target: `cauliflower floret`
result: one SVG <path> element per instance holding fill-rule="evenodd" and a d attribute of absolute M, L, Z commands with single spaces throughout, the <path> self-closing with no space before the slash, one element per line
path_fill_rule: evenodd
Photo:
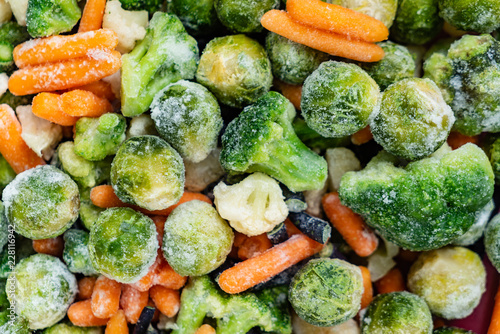
<path fill-rule="evenodd" d="M 343 323 L 335 326 L 329 327 L 320 327 L 312 325 L 303 320 L 293 312 L 292 319 L 293 333 L 300 334 L 359 334 L 360 332 L 359 326 L 357 324 L 352 318 Z"/>
<path fill-rule="evenodd" d="M 266 175 L 261 173 L 254 173 L 239 183 L 228 187 L 225 183 L 221 182 L 214 188 L 214 202 L 221 217 L 227 220 L 232 227 L 239 232 L 249 236 L 255 236 L 270 231 L 277 225 L 285 220 L 288 214 L 288 210 L 283 197 L 281 189 L 277 181 Z"/>
<path fill-rule="evenodd" d="M 0 97 L 3 96 L 8 89 L 8 82 L 9 78 L 6 73 L 0 73 Z"/>
<path fill-rule="evenodd" d="M 12 14 L 11 8 L 8 2 L 5 1 L 7 0 L 0 0 L 0 24 L 10 21 Z"/>
<path fill-rule="evenodd" d="M 120 1 L 116 0 L 111 1 L 107 1 L 103 21 L 103 28 L 109 29 L 114 31 L 117 33 L 119 42 L 116 49 L 122 53 L 127 53 L 134 48 L 136 41 L 141 40 L 146 36 L 146 28 L 148 24 L 148 11 L 130 11 L 122 9 Z"/>
<path fill-rule="evenodd" d="M 329 178 L 329 184 L 330 190 L 334 191 L 338 191 L 340 185 L 340 181 L 342 177 L 346 172 L 351 171 L 359 171 L 361 168 L 361 164 L 352 151 L 348 149 L 343 147 L 327 149 L 325 156 L 328 164 Z"/>
<path fill-rule="evenodd" d="M 203 191 L 209 184 L 218 180 L 224 175 L 224 171 L 219 161 L 220 149 L 216 148 L 205 159 L 197 163 L 194 163 L 186 159 L 184 160 L 185 170 L 185 187 L 188 191 L 199 192 Z"/>
<path fill-rule="evenodd" d="M 62 138 L 62 127 L 58 125 L 33 115 L 31 106 L 17 106 L 16 112 L 22 128 L 22 132 L 21 136 L 26 143 L 38 156 L 42 157 L 46 160 L 50 159 L 54 153 L 56 146 Z"/>
<path fill-rule="evenodd" d="M 155 125 L 149 114 L 142 114 L 132 118 L 128 129 L 126 133 L 126 138 L 128 139 L 132 137 L 147 135 L 158 135 L 156 130 Z"/>
<path fill-rule="evenodd" d="M 19 25 L 24 26 L 26 26 L 26 16 L 28 5 L 28 0 L 6 0 L 7 4 L 8 2 L 10 6 L 10 8 L 16 19 Z"/>

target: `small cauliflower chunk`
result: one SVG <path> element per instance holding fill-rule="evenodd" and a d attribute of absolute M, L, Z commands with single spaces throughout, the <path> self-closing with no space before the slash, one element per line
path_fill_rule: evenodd
<path fill-rule="evenodd" d="M 126 137 L 127 139 L 138 136 L 151 135 L 158 135 L 154 123 L 149 114 L 141 114 L 140 116 L 134 117 L 130 120 L 130 124 L 128 129 L 126 133 Z"/>
<path fill-rule="evenodd" d="M 24 26 L 26 26 L 26 16 L 28 5 L 28 0 L 6 0 L 6 1 L 10 6 L 10 8 L 17 21 L 19 25 Z"/>
<path fill-rule="evenodd" d="M 141 40 L 146 36 L 146 28 L 148 24 L 148 11 L 130 11 L 122 9 L 120 1 L 116 0 L 111 1 L 107 1 L 103 21 L 103 28 L 109 29 L 114 31 L 117 33 L 119 42 L 116 49 L 123 54 L 123 53 L 127 53 L 134 48 L 136 41 Z"/>
<path fill-rule="evenodd" d="M 44 119 L 35 116 L 32 112 L 31 106 L 17 106 L 16 112 L 22 128 L 22 132 L 21 136 L 26 143 L 38 156 L 42 157 L 46 160 L 50 160 L 55 150 L 55 148 L 62 138 L 62 126 L 50 122 Z"/>
<path fill-rule="evenodd" d="M 8 89 L 8 82 L 9 78 L 6 73 L 0 73 L 0 97 L 3 96 Z"/>
<path fill-rule="evenodd" d="M 199 192 L 203 191 L 209 184 L 218 180 L 224 175 L 224 171 L 219 161 L 220 149 L 216 148 L 210 153 L 207 158 L 197 163 L 192 162 L 186 159 L 184 160 L 185 170 L 185 187 L 188 191 Z"/>
<path fill-rule="evenodd" d="M 340 181 L 342 177 L 346 172 L 353 171 L 358 171 L 362 168 L 360 162 L 352 151 L 346 148 L 342 147 L 327 149 L 325 156 L 328 164 L 329 180 L 329 186 L 331 191 L 338 191 L 340 185 Z"/>
<path fill-rule="evenodd" d="M 11 8 L 9 4 L 6 0 L 0 0 L 0 25 L 11 20 L 12 14 Z"/>
<path fill-rule="evenodd" d="M 327 327 L 320 327 L 310 324 L 303 320 L 297 315 L 294 313 L 292 316 L 293 333 L 298 334 L 360 334 L 360 330 L 358 325 L 354 319 L 350 319 L 345 322 L 335 326 Z"/>
<path fill-rule="evenodd" d="M 281 189 L 277 181 L 266 175 L 261 173 L 254 173 L 235 185 L 229 186 L 221 181 L 214 189 L 214 202 L 221 217 L 229 221 L 229 223 L 235 230 L 248 236 L 254 236 L 271 231 L 277 225 L 285 220 L 288 214 L 288 209 L 284 201 Z"/>

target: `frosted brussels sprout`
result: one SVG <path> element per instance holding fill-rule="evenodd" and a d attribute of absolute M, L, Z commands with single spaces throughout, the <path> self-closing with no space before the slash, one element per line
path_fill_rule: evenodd
<path fill-rule="evenodd" d="M 340 137 L 353 134 L 368 125 L 369 119 L 377 104 L 380 94 L 379 87 L 371 77 L 357 65 L 333 61 L 328 61 L 321 64 L 304 82 L 301 103 L 302 114 L 308 126 L 324 137 Z"/>
<path fill-rule="evenodd" d="M 434 334 L 476 334 L 472 331 L 469 331 L 464 329 L 453 327 L 441 327 L 437 329 L 436 329 L 431 333 Z"/>
<path fill-rule="evenodd" d="M 9 276 L 7 283 L 8 287 L 7 290 L 9 302 L 15 305 L 16 314 L 26 318 L 28 320 L 30 329 L 42 329 L 53 325 L 65 317 L 68 308 L 74 300 L 78 290 L 75 276 L 69 272 L 67 268 L 58 258 L 44 254 L 36 254 L 20 261 L 16 266 L 14 271 Z"/>
<path fill-rule="evenodd" d="M 486 252 L 491 262 L 496 269 L 500 272 L 500 214 L 497 214 L 491 219 L 486 228 L 485 233 L 484 243 Z"/>
<path fill-rule="evenodd" d="M 210 90 L 220 102 L 232 107 L 240 108 L 254 102 L 261 96 L 268 92 L 272 83 L 271 65 L 264 49 L 258 42 L 244 35 L 233 35 L 213 39 L 209 42 L 204 50 L 200 59 L 196 75 L 196 80 Z"/>
<path fill-rule="evenodd" d="M 363 291 L 363 284 L 360 268 L 343 260 L 322 258 L 309 261 L 303 268 L 301 268 L 293 278 L 289 290 L 289 299 L 295 312 L 304 320 L 313 325 L 325 327 L 337 325 L 344 322 L 349 319 L 354 317 L 360 308 L 361 298 Z"/>
<path fill-rule="evenodd" d="M 222 24 L 234 33 L 254 33 L 261 32 L 263 28 L 260 22 L 261 18 L 267 11 L 278 8 L 280 4 L 280 0 L 262 0 L 258 1 L 250 0 L 215 0 L 215 7 L 217 15 Z"/>
<path fill-rule="evenodd" d="M 195 162 L 199 162 L 205 159 L 212 150 L 216 148 L 219 134 L 223 124 L 220 108 L 215 97 L 203 86 L 199 84 L 182 80 L 169 85 L 156 94 L 151 106 L 151 116 L 160 135 L 164 139 L 176 149 L 183 158 Z"/>
<path fill-rule="evenodd" d="M 46 165 L 27 170 L 17 175 L 15 179 L 4 189 L 2 197 L 5 206 L 7 219 L 14 227 L 16 232 L 30 239 L 40 239 L 53 238 L 63 233 L 77 220 L 80 201 L 78 186 L 68 175 L 53 166 Z"/>
<path fill-rule="evenodd" d="M 92 265 L 97 271 L 107 277 L 122 283 L 132 283 L 136 282 L 144 276 L 155 260 L 159 246 L 155 224 L 150 218 L 129 208 L 110 208 L 101 213 L 98 219 L 92 227 L 89 238 L 88 249 Z"/>
<path fill-rule="evenodd" d="M 269 32 L 266 38 L 266 42 L 265 47 L 271 63 L 273 76 L 287 83 L 298 85 L 302 84 L 311 73 L 318 68 L 320 64 L 329 58 L 328 54 L 316 50 L 290 40 L 273 32 Z"/>
<path fill-rule="evenodd" d="M 490 33 L 494 30 L 500 27 L 500 2 L 497 0 L 483 0 L 479 1 L 473 0 L 439 0 L 439 14 L 444 20 L 460 30 L 469 31 L 473 31 L 481 33 Z"/>
<path fill-rule="evenodd" d="M 137 205 L 148 210 L 159 210 L 164 209 L 178 202 L 183 193 L 184 183 L 184 166 L 181 156 L 166 142 L 157 136 L 137 136 L 129 139 L 122 144 L 113 160 L 111 170 L 111 183 L 117 196 L 124 202 Z"/>
<path fill-rule="evenodd" d="M 86 276 L 93 275 L 97 275 L 98 273 L 93 267 L 90 258 L 88 250 L 89 234 L 83 230 L 71 229 L 64 233 L 64 244 L 63 259 L 72 273 L 80 273 Z"/>
<path fill-rule="evenodd" d="M 172 0 L 169 4 L 169 10 L 174 14 L 176 14 L 181 21 L 188 32 L 194 36 L 209 36 L 215 33 L 222 28 L 220 21 L 218 19 L 214 4 L 216 0 Z"/>
<path fill-rule="evenodd" d="M 397 156 L 410 160 L 415 160 L 428 156 L 439 148 L 446 140 L 455 120 L 452 110 L 445 102 L 438 87 L 429 79 L 412 78 L 402 80 L 390 86 L 382 95 L 379 110 L 370 125 L 374 139 L 387 151 Z"/>
<path fill-rule="evenodd" d="M 175 208 L 168 217 L 165 224 L 162 250 L 165 258 L 175 271 L 181 275 L 186 276 L 200 276 L 210 272 L 220 266 L 225 260 L 231 250 L 234 237 L 233 231 L 210 204 L 198 200 L 194 200 L 182 204 Z"/>
<path fill-rule="evenodd" d="M 64 323 L 60 323 L 53 326 L 44 330 L 42 334 L 102 334 L 103 332 L 102 328 L 100 327 L 79 327 L 69 324 Z"/>
<path fill-rule="evenodd" d="M 339 5 L 359 12 L 368 15 L 377 19 L 383 22 L 386 27 L 389 28 L 392 26 L 396 13 L 398 6 L 398 0 L 327 0 L 326 2 Z"/>
<path fill-rule="evenodd" d="M 408 286 L 409 290 L 423 298 L 433 314 L 448 319 L 457 319 L 467 317 L 478 304 L 485 289 L 486 275 L 485 269 L 479 256 L 466 248 L 460 247 L 447 247 L 422 253 L 412 266 L 408 275 Z"/>
<path fill-rule="evenodd" d="M 371 302 L 363 316 L 361 323 L 361 334 L 398 334 L 402 333 L 423 334 L 430 334 L 433 328 L 433 322 L 431 313 L 425 301 L 418 296 L 407 292 L 395 292 L 391 293 L 380 294 Z"/>
<path fill-rule="evenodd" d="M 468 246 L 473 244 L 481 238 L 488 222 L 492 211 L 494 210 L 494 203 L 492 199 L 483 209 L 477 211 L 475 215 L 475 220 L 473 224 L 469 230 L 464 234 L 460 237 L 456 239 L 452 242 L 453 245 L 462 246 Z"/>

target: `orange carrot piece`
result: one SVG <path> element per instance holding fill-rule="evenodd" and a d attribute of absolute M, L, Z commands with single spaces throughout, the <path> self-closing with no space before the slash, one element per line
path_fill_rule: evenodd
<path fill-rule="evenodd" d="M 84 32 L 96 30 L 100 29 L 102 25 L 105 8 L 106 0 L 87 0 L 82 15 L 78 32 Z"/>
<path fill-rule="evenodd" d="M 60 35 L 37 39 L 28 41 L 15 47 L 13 53 L 13 57 L 16 64 L 19 68 L 23 68 L 27 66 L 32 66 L 58 62 L 87 56 L 99 50 L 112 50 L 118 45 L 118 39 L 117 35 L 114 31 L 106 29 L 101 30 L 70 35 Z"/>
<path fill-rule="evenodd" d="M 245 240 L 249 238 L 249 237 L 242 233 L 235 231 L 234 234 L 235 235 L 233 243 L 236 247 L 240 247 L 245 241 Z"/>
<path fill-rule="evenodd" d="M 152 322 L 158 322 L 160 317 L 161 313 L 156 307 L 154 302 L 150 298 L 148 302 L 148 306 L 153 307 L 151 308 L 156 308 L 155 312 L 152 319 Z"/>
<path fill-rule="evenodd" d="M 159 260 L 157 256 L 157 259 L 149 269 L 148 273 L 137 282 L 130 285 L 137 290 L 143 292 L 147 292 L 154 284 L 154 280 L 159 264 Z"/>
<path fill-rule="evenodd" d="M 489 328 L 487 334 L 496 334 L 500 333 L 500 283 L 495 297 L 495 302 Z"/>
<path fill-rule="evenodd" d="M 106 99 L 97 96 L 90 91 L 75 89 L 61 95 L 62 103 L 62 111 L 67 114 L 74 117 L 98 117 L 106 113 L 112 112 L 113 108 L 110 102 Z"/>
<path fill-rule="evenodd" d="M 378 239 L 375 234 L 365 223 L 361 217 L 355 213 L 349 208 L 341 204 L 339 196 L 337 192 L 333 192 L 324 195 L 322 199 L 323 208 L 328 218 L 332 224 L 338 231 L 349 245 L 356 253 L 358 255 L 364 257 L 371 255 L 376 249 L 378 245 Z"/>
<path fill-rule="evenodd" d="M 405 285 L 403 277 L 401 271 L 397 268 L 393 268 L 384 276 L 375 282 L 375 286 L 379 294 L 389 293 L 393 292 L 404 291 L 405 289 Z"/>
<path fill-rule="evenodd" d="M 353 134 L 351 137 L 351 141 L 354 145 L 358 145 L 358 146 L 366 143 L 373 139 L 373 135 L 372 134 L 369 126 L 366 126 L 366 127 Z"/>
<path fill-rule="evenodd" d="M 301 105 L 302 85 L 292 85 L 275 79 L 274 84 L 281 91 L 282 95 L 288 99 L 294 106 L 296 109 L 301 110 Z"/>
<path fill-rule="evenodd" d="M 380 21 L 368 15 L 337 5 L 324 2 L 320 0 L 291 0 L 286 3 L 287 11 L 293 19 L 302 23 L 318 29 L 331 31 L 345 36 L 350 39 L 355 39 L 362 40 L 366 42 L 379 42 L 387 39 L 389 35 L 388 28 Z"/>
<path fill-rule="evenodd" d="M 155 273 L 153 281 L 153 284 L 163 286 L 163 287 L 176 290 L 181 288 L 185 285 L 187 281 L 187 277 L 177 274 L 173 269 L 163 257 L 160 253 L 160 259 L 159 264 Z"/>
<path fill-rule="evenodd" d="M 57 257 L 61 257 L 64 249 L 64 242 L 62 236 L 57 237 L 48 239 L 32 240 L 33 249 L 38 253 L 51 255 Z"/>
<path fill-rule="evenodd" d="M 207 324 L 205 324 L 198 328 L 194 334 L 216 334 L 216 330 L 211 326 Z"/>
<path fill-rule="evenodd" d="M 446 326 L 446 323 L 444 319 L 443 318 L 435 317 L 434 316 L 433 323 L 433 328 L 435 329 Z"/>
<path fill-rule="evenodd" d="M 150 295 L 155 305 L 160 312 L 168 317 L 172 317 L 176 315 L 179 309 L 180 305 L 180 295 L 178 290 L 169 289 L 158 285 L 154 285 L 150 290 Z"/>
<path fill-rule="evenodd" d="M 92 295 L 91 300 L 92 311 L 95 316 L 104 319 L 109 318 L 117 312 L 119 308 L 120 297 L 121 291 L 121 284 L 104 276 L 100 276 L 96 281 L 93 291 Z"/>
<path fill-rule="evenodd" d="M 166 220 L 167 217 L 165 216 L 151 216 L 150 218 L 152 219 L 155 225 L 157 233 L 157 238 L 159 242 L 160 247 L 162 246 L 164 231 L 164 227 Z"/>
<path fill-rule="evenodd" d="M 245 260 L 256 256 L 271 248 L 272 245 L 268 238 L 266 233 L 264 233 L 259 235 L 250 237 L 245 240 L 239 248 L 238 252 L 238 256 L 241 260 Z"/>
<path fill-rule="evenodd" d="M 97 279 L 96 277 L 84 277 L 78 281 L 78 292 L 77 299 L 79 300 L 83 300 L 90 299 Z"/>
<path fill-rule="evenodd" d="M 17 174 L 40 165 L 45 165 L 45 161 L 29 148 L 21 136 L 22 130 L 21 125 L 11 107 L 6 104 L 0 104 L 0 154 L 6 159 L 9 164 Z"/>
<path fill-rule="evenodd" d="M 226 292 L 232 294 L 242 292 L 258 284 L 267 280 L 293 265 L 317 253 L 322 249 L 323 245 L 313 240 L 302 234 L 298 234 L 291 237 L 286 241 L 271 248 L 257 256 L 241 262 L 230 268 L 222 272 L 219 277 L 219 286 Z"/>
<path fill-rule="evenodd" d="M 108 101 L 112 101 L 116 99 L 115 93 L 113 92 L 111 84 L 102 80 L 100 80 L 81 86 L 75 88 L 77 89 L 84 90 L 92 92 L 92 93 L 101 98 L 104 98 L 108 100 Z"/>
<path fill-rule="evenodd" d="M 261 23 L 266 29 L 285 37 L 293 41 L 332 55 L 364 62 L 375 62 L 381 60 L 384 56 L 384 52 L 382 48 L 375 44 L 357 40 L 350 40 L 344 36 L 323 30 L 317 29 L 292 20 L 288 13 L 278 10 L 272 10 L 265 13 L 261 19 Z"/>
<path fill-rule="evenodd" d="M 370 304 L 373 299 L 373 288 L 371 280 L 371 276 L 369 271 L 367 267 L 361 266 L 359 266 L 360 269 L 362 274 L 364 291 L 363 292 L 361 300 L 361 309 L 365 308 Z"/>
<path fill-rule="evenodd" d="M 59 125 L 66 126 L 71 126 L 75 125 L 79 118 L 71 116 L 63 112 L 62 101 L 59 94 L 42 92 L 35 96 L 32 102 L 32 112 L 37 116 Z"/>
<path fill-rule="evenodd" d="M 455 131 L 451 131 L 449 135 L 447 141 L 448 145 L 454 150 L 468 143 L 473 143 L 477 145 L 479 145 L 479 136 L 467 136 Z"/>
<path fill-rule="evenodd" d="M 67 312 L 68 317 L 72 324 L 76 326 L 83 327 L 87 327 L 102 326 L 107 325 L 108 319 L 102 319 L 95 316 L 92 311 L 91 304 L 91 299 L 86 300 L 77 302 L 72 304 L 69 308 Z"/>
<path fill-rule="evenodd" d="M 72 59 L 64 61 L 42 65 L 25 67 L 14 72 L 9 79 L 8 85 L 11 93 L 15 95 L 22 95 L 35 94 L 41 92 L 62 90 L 84 85 L 99 80 L 116 72 L 121 68 L 121 54 L 117 51 L 97 51 L 86 57 Z"/>
<path fill-rule="evenodd" d="M 297 234 L 302 234 L 302 232 L 298 229 L 296 225 L 292 223 L 290 219 L 287 218 L 284 223 L 285 223 L 286 230 L 289 237 L 290 237 Z"/>
<path fill-rule="evenodd" d="M 106 334 L 129 334 L 129 330 L 127 324 L 127 320 L 125 314 L 123 310 L 118 310 L 109 320 L 106 326 L 105 333 Z"/>
<path fill-rule="evenodd" d="M 148 306 L 149 296 L 149 292 L 147 291 L 142 292 L 136 289 L 132 286 L 128 284 L 124 284 L 122 288 L 122 292 L 120 300 L 120 305 L 124 312 L 128 323 L 136 324 L 144 307 Z"/>

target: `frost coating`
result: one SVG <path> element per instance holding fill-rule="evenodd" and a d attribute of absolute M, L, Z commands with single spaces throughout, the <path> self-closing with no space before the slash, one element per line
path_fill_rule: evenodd
<path fill-rule="evenodd" d="M 473 31 L 481 33 L 490 33 L 494 30 L 500 27 L 500 2 L 497 0 L 483 0 L 479 1 L 473 0 L 439 0 L 439 7 L 440 11 L 439 14 L 444 20 L 460 30 L 469 31 Z"/>
<path fill-rule="evenodd" d="M 80 273 L 86 276 L 97 275 L 98 273 L 92 266 L 88 250 L 89 234 L 83 230 L 71 229 L 64 233 L 64 244 L 63 259 L 72 273 Z"/>
<path fill-rule="evenodd" d="M 178 16 L 189 33 L 195 36 L 212 36 L 217 30 L 223 28 L 217 17 L 217 14 L 215 9 L 214 0 L 172 0 L 169 4 L 169 10 Z"/>
<path fill-rule="evenodd" d="M 233 32 L 238 33 L 257 33 L 263 30 L 260 20 L 264 13 L 270 10 L 279 8 L 280 0 L 262 0 L 258 1 L 250 0 L 215 0 L 214 4 L 218 18 L 224 26 Z"/>
<path fill-rule="evenodd" d="M 67 310 L 74 300 L 78 290 L 75 276 L 69 272 L 65 265 L 60 260 L 55 257 L 43 254 L 36 254 L 20 261 L 15 268 L 15 271 L 9 275 L 8 282 L 14 281 L 15 287 L 14 292 L 8 291 L 8 298 L 11 303 L 15 303 L 16 314 L 26 318 L 29 322 L 29 329 L 42 329 L 53 325 L 65 317 Z"/>
<path fill-rule="evenodd" d="M 103 331 L 102 327 L 79 327 L 69 324 L 64 323 L 60 323 L 44 330 L 43 334 L 101 334 L 104 332 Z"/>
<path fill-rule="evenodd" d="M 453 245 L 462 246 L 468 246 L 473 244 L 481 238 L 488 222 L 491 214 L 494 209 L 494 204 L 493 200 L 489 201 L 484 208 L 476 212 L 475 216 L 475 220 L 473 224 L 469 230 L 463 235 L 452 242 Z"/>
<path fill-rule="evenodd" d="M 485 236 L 484 243 L 487 255 L 494 267 L 500 272 L 500 215 L 498 214 L 492 218 L 487 227 L 485 231 Z"/>

